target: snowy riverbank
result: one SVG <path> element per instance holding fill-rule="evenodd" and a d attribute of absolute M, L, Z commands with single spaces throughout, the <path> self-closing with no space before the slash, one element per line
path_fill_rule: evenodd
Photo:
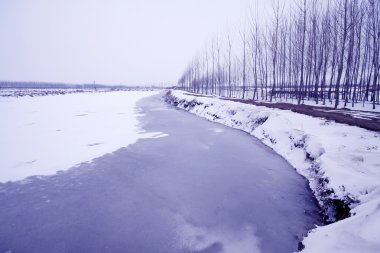
<path fill-rule="evenodd" d="M 205 118 L 249 133 L 258 138 L 286 159 L 297 171 L 308 179 L 311 187 L 323 210 L 327 220 L 333 221 L 340 220 L 340 221 L 312 230 L 303 241 L 305 248 L 302 252 L 380 252 L 380 134 L 356 127 L 340 124 L 334 122 L 286 111 L 228 101 L 210 97 L 199 97 L 179 91 L 172 91 L 166 95 L 166 101 L 178 107 Z"/>
<path fill-rule="evenodd" d="M 0 97 L 0 112 L 1 118 L 0 131 L 2 135 L 0 142 L 0 182 L 20 180 L 35 175 L 51 175 L 58 171 L 67 169 L 79 163 L 88 161 L 126 146 L 135 142 L 140 138 L 159 136 L 158 133 L 145 133 L 140 129 L 138 119 L 139 114 L 135 107 L 137 102 L 142 98 L 159 93 L 155 91 L 115 91 L 111 92 L 72 93 L 54 96 L 50 95 L 33 97 Z"/>

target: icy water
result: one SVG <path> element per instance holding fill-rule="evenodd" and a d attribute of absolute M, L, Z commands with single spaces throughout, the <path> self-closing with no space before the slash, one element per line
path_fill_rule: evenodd
<path fill-rule="evenodd" d="M 205 120 L 165 104 L 159 95 L 140 101 L 139 108 L 144 115 L 140 118 L 143 128 L 149 131 L 167 133 L 167 137 L 140 140 L 135 144 L 53 176 L 33 177 L 20 182 L 0 184 L 0 252 L 85 252 L 188 253 L 192 252 L 215 253 L 228 252 L 232 253 L 257 252 L 295 252 L 303 235 L 319 221 L 318 208 L 306 181 L 283 159 L 254 138 L 240 131 L 231 129 Z"/>

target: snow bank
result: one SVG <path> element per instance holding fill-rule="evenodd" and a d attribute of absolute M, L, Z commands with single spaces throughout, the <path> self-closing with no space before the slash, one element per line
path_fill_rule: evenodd
<path fill-rule="evenodd" d="M 1 135 L 0 142 L 0 182 L 20 180 L 33 175 L 49 175 L 61 170 L 67 169 L 81 162 L 85 162 L 136 142 L 139 138 L 154 137 L 160 137 L 159 133 L 145 133 L 139 128 L 137 116 L 139 115 L 135 108 L 136 102 L 142 98 L 158 93 L 145 91 L 117 91 L 104 93 L 76 93 L 58 96 L 24 97 L 20 98 L 10 97 L 0 97 L 0 115 L 1 119 L 0 130 Z"/>
<path fill-rule="evenodd" d="M 380 133 L 369 131 L 356 127 L 350 126 L 287 111 L 245 104 L 213 98 L 196 96 L 180 91 L 171 91 L 166 96 L 166 101 L 178 107 L 205 118 L 211 121 L 218 122 L 231 127 L 245 131 L 258 138 L 286 159 L 297 171 L 308 179 L 311 187 L 323 210 L 327 220 L 332 222 L 337 220 L 341 221 L 312 230 L 304 240 L 305 247 L 304 252 L 380 252 Z"/>

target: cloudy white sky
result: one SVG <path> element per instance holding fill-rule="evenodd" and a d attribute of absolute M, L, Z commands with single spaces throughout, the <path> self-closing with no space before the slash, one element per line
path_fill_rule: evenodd
<path fill-rule="evenodd" d="M 269 0 L 0 0 L 0 80 L 35 81 L 53 81 L 71 83 L 86 83 L 90 82 L 114 84 L 141 84 L 167 82 L 176 82 L 189 61 L 216 33 L 225 31 L 226 24 L 233 28 L 243 21 L 249 5 L 255 2 L 261 7 L 260 15 L 265 16 L 268 7 L 262 7 Z"/>

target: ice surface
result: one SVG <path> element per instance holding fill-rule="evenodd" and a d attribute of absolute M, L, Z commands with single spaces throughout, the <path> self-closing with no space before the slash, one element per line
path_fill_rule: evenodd
<path fill-rule="evenodd" d="M 177 228 L 176 229 L 179 238 L 178 241 L 182 246 L 180 247 L 187 248 L 191 252 L 222 252 L 231 253 L 235 252 L 246 253 L 250 252 L 255 253 L 263 252 L 260 249 L 258 240 L 254 235 L 254 230 L 251 226 L 242 227 L 241 231 L 218 231 L 218 230 L 205 227 L 197 227 L 189 223 L 181 216 L 177 215 L 175 218 Z"/>
<path fill-rule="evenodd" d="M 164 136 L 160 133 L 145 133 L 140 129 L 138 121 L 139 112 L 134 107 L 140 99 L 157 93 L 157 91 L 116 91 L 104 93 L 76 93 L 64 95 L 14 98 L 16 97 L 0 97 L 0 115 L 1 119 L 0 130 L 1 134 L 0 145 L 0 182 L 20 180 L 33 175 L 49 175 L 61 170 L 67 169 L 79 163 L 85 162 L 133 143 L 139 139 L 152 137 L 157 138 Z"/>
<path fill-rule="evenodd" d="M 295 252 L 304 234 L 320 222 L 319 210 L 305 179 L 295 172 L 286 161 L 255 138 L 251 138 L 244 133 L 194 116 L 165 104 L 159 95 L 141 100 L 137 105 L 145 116 L 139 118 L 142 128 L 149 132 L 160 132 L 168 134 L 166 138 L 141 139 L 129 146 L 95 159 L 90 163 L 84 163 L 73 169 L 47 177 L 33 177 L 23 181 L 0 184 L 0 252 L 73 252 L 127 252 L 150 253 L 154 252 L 177 253 L 203 252 L 214 253 L 260 253 Z"/>

